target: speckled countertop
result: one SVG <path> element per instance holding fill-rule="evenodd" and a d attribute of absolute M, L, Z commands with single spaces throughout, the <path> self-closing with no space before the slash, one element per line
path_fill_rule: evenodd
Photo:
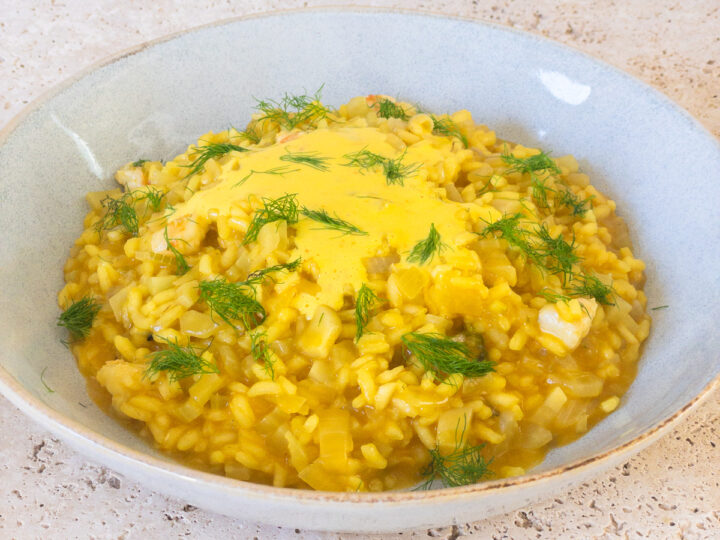
<path fill-rule="evenodd" d="M 620 467 L 552 500 L 540 502 L 512 513 L 444 529 L 410 531 L 376 538 L 541 538 L 720 538 L 720 394 L 716 392 L 673 432 Z M 89 462 L 35 425 L 0 396 L 0 538 L 288 538 L 333 538 L 337 535 L 247 523 L 208 513 L 125 480 L 121 475 Z M 410 7 L 472 17 L 543 35 L 597 56 L 655 86 L 687 109 L 718 137 L 720 133 L 720 0 L 651 1 L 554 1 L 550 0 L 424 1 L 361 1 L 367 5 Z M 223 18 L 282 8 L 322 5 L 318 2 L 249 0 L 240 2 L 100 1 L 0 0 L 0 126 L 4 125 L 28 103 L 49 88 L 98 60 L 148 40 Z M 335 5 L 352 4 L 336 0 Z"/>

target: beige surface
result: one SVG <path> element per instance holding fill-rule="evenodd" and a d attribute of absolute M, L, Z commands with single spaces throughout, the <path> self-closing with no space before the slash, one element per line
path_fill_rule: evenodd
<path fill-rule="evenodd" d="M 453 528 L 411 532 L 383 538 L 431 537 L 452 538 L 467 535 L 477 538 L 711 538 L 720 536 L 720 395 L 715 394 L 674 432 L 621 467 L 552 500 L 541 502 L 516 512 Z M 29 421 L 4 399 L 0 400 L 0 538 L 145 538 L 189 536 L 195 538 L 331 538 L 336 536 L 245 523 L 201 511 L 154 493 L 84 459 Z M 433 11 L 470 16 L 541 34 L 594 55 L 643 79 L 679 102 L 715 134 L 720 136 L 720 0 L 673 2 L 553 2 L 549 0 L 485 2 L 427 1 L 415 5 Z M 24 105 L 49 88 L 96 61 L 147 40 L 226 17 L 286 7 L 322 4 L 296 1 L 188 2 L 182 5 L 165 0 L 150 2 L 120 2 L 68 0 L 51 2 L 0 0 L 0 126 L 8 122 Z M 366 1 L 367 5 L 412 6 L 413 1 Z"/>

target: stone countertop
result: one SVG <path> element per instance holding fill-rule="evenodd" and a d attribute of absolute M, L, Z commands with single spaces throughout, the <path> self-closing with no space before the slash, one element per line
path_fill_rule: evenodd
<path fill-rule="evenodd" d="M 534 504 L 517 511 L 468 524 L 440 529 L 410 531 L 375 538 L 541 538 L 720 538 L 720 392 L 716 392 L 674 431 L 621 466 L 553 499 Z M 157 494 L 83 458 L 34 424 L 0 396 L 0 538 L 146 538 L 187 536 L 193 538 L 337 538 L 337 535 L 247 523 L 199 510 L 179 500 Z M 634 1 L 473 0 L 365 1 L 366 5 L 408 7 L 472 17 L 546 36 L 605 60 L 651 84 L 683 106 L 718 137 L 720 133 L 720 0 Z M 168 0 L 115 2 L 111 0 L 0 1 L 0 127 L 6 123 L 35 97 L 92 63 L 142 42 L 219 19 L 276 9 L 323 5 L 319 2 L 252 0 L 241 2 L 199 1 L 182 3 Z M 333 5 L 351 5 L 348 1 L 336 0 Z"/>

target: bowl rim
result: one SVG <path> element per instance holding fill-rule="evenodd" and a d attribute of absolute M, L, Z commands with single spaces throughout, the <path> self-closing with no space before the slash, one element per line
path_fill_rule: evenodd
<path fill-rule="evenodd" d="M 181 481 L 220 487 L 235 493 L 247 492 L 277 500 L 289 499 L 306 502 L 324 501 L 345 504 L 433 502 L 501 490 L 505 488 L 531 486 L 570 471 L 579 472 L 598 467 L 612 457 L 628 456 L 638 451 L 675 425 L 720 387 L 720 373 L 716 374 L 700 392 L 676 411 L 662 419 L 629 441 L 603 452 L 537 473 L 532 473 L 506 479 L 493 480 L 457 487 L 431 489 L 426 491 L 350 492 L 333 492 L 277 487 L 243 481 L 190 468 L 175 462 L 167 461 L 117 442 L 58 412 L 26 389 L 0 364 L 0 393 L 38 424 L 56 434 L 63 433 L 66 438 L 85 445 L 89 442 L 112 455 L 117 463 L 139 463 L 159 474 L 169 474 Z M 671 108 L 685 118 L 693 128 L 713 140 L 720 150 L 720 141 L 691 114 L 663 93 L 643 81 L 612 65 L 572 46 L 514 28 L 470 16 L 451 15 L 432 10 L 357 5 L 347 6 L 329 4 L 322 6 L 268 10 L 255 13 L 225 18 L 173 32 L 114 53 L 92 63 L 46 90 L 26 105 L 0 129 L 0 148 L 21 123 L 44 104 L 80 80 L 100 69 L 157 45 L 194 32 L 250 20 L 311 12 L 322 13 L 386 13 L 452 20 L 488 27 L 571 52 L 605 70 L 610 70 L 622 78 L 642 87 L 664 106 Z"/>

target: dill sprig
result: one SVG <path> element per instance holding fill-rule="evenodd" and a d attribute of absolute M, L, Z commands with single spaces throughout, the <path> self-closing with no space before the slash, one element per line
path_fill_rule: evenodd
<path fill-rule="evenodd" d="M 357 152 L 344 155 L 344 158 L 348 159 L 348 162 L 343 164 L 345 166 L 352 166 L 367 170 L 383 163 L 386 158 L 378 154 L 371 152 L 366 149 L 364 149 Z"/>
<path fill-rule="evenodd" d="M 109 230 L 119 227 L 125 232 L 134 236 L 138 236 L 140 221 L 144 216 L 138 216 L 136 205 L 142 201 L 146 201 L 146 215 L 148 210 L 156 212 L 160 209 L 165 198 L 166 193 L 153 186 L 149 186 L 145 189 L 139 189 L 126 192 L 117 198 L 107 196 L 100 202 L 105 209 L 105 215 L 94 225 L 99 234 L 104 230 Z"/>
<path fill-rule="evenodd" d="M 492 234 L 496 234 L 507 241 L 509 245 L 519 250 L 528 260 L 542 269 L 554 274 L 562 274 L 563 285 L 574 278 L 574 266 L 582 260 L 574 251 L 574 239 L 569 243 L 560 235 L 553 238 L 546 224 L 541 224 L 533 229 L 524 229 L 519 225 L 523 214 L 514 214 L 488 224 L 484 231 L 478 235 L 485 237 Z"/>
<path fill-rule="evenodd" d="M 229 282 L 222 278 L 199 282 L 200 299 L 204 300 L 215 314 L 219 316 L 229 325 L 235 327 L 234 321 L 240 321 L 246 329 L 254 328 L 266 318 L 266 312 L 262 305 L 257 301 L 255 287 L 262 284 L 264 280 L 268 277 L 274 281 L 272 274 L 284 271 L 290 272 L 297 270 L 300 266 L 303 259 L 299 258 L 288 263 L 274 265 L 249 274 L 244 282 Z"/>
<path fill-rule="evenodd" d="M 455 341 L 441 334 L 435 333 L 423 333 L 413 332 L 404 334 L 401 338 L 402 342 L 425 370 L 431 373 L 436 380 L 440 380 L 441 376 L 458 373 L 468 377 L 479 377 L 493 371 L 495 363 L 485 359 L 484 347 L 478 356 L 473 355 L 467 344 Z"/>
<path fill-rule="evenodd" d="M 322 85 L 314 95 L 293 95 L 285 94 L 279 101 L 273 100 L 257 100 L 255 109 L 263 114 L 257 121 L 270 120 L 289 130 L 307 122 L 312 126 L 332 112 L 320 102 L 322 89 Z"/>
<path fill-rule="evenodd" d="M 302 259 L 299 258 L 287 263 L 275 265 L 250 273 L 245 281 L 246 284 L 251 285 L 261 284 L 268 275 L 274 282 L 274 277 L 271 275 L 277 272 L 285 271 L 290 272 L 295 271 L 301 266 Z"/>
<path fill-rule="evenodd" d="M 55 392 L 46 382 L 44 378 L 45 374 L 45 373 L 48 368 L 46 365 L 41 372 L 40 377 L 40 381 L 41 383 L 49 394 L 55 393 Z"/>
<path fill-rule="evenodd" d="M 156 351 L 149 354 L 151 360 L 145 371 L 145 377 L 150 377 L 162 371 L 167 371 L 169 381 L 174 382 L 190 376 L 214 373 L 218 374 L 219 370 L 216 365 L 202 358 L 203 351 L 199 353 L 192 346 L 184 347 L 180 346 L 176 341 L 172 341 L 166 338 L 157 337 L 154 339 L 164 341 L 168 348 Z"/>
<path fill-rule="evenodd" d="M 240 321 L 246 329 L 254 328 L 266 318 L 266 312 L 262 305 L 257 301 L 255 291 L 251 284 L 247 282 L 231 283 L 222 278 L 199 282 L 200 299 L 206 302 L 213 312 L 234 329 L 236 321 Z"/>
<path fill-rule="evenodd" d="M 584 274 L 576 274 L 572 282 L 565 288 L 564 292 L 559 293 L 545 288 L 537 293 L 551 303 L 563 302 L 567 302 L 574 298 L 593 298 L 599 303 L 605 305 L 614 305 L 612 299 L 614 292 L 611 286 L 605 284 L 595 276 Z"/>
<path fill-rule="evenodd" d="M 587 211 L 591 208 L 593 196 L 583 199 L 568 189 L 564 189 L 556 192 L 555 199 L 556 203 L 562 206 L 568 207 L 571 211 L 571 215 L 580 217 L 584 217 Z"/>
<path fill-rule="evenodd" d="M 144 199 L 147 200 L 148 205 L 153 212 L 157 212 L 162 205 L 166 193 L 157 188 L 153 186 L 148 186 L 144 193 Z"/>
<path fill-rule="evenodd" d="M 101 310 L 101 305 L 91 297 L 87 296 L 77 301 L 72 301 L 71 305 L 57 318 L 57 326 L 63 327 L 67 329 L 72 340 L 77 340 L 86 338 L 89 334 L 94 320 L 97 314 Z"/>
<path fill-rule="evenodd" d="M 267 343 L 267 333 L 264 331 L 256 331 L 251 333 L 250 332 L 251 346 L 251 353 L 255 360 L 263 363 L 265 369 L 270 378 L 274 380 L 275 376 L 274 369 L 274 359 Z"/>
<path fill-rule="evenodd" d="M 573 276 L 573 266 L 581 261 L 580 257 L 575 254 L 574 249 L 574 235 L 571 243 L 566 242 L 561 234 L 554 238 L 550 234 L 547 224 L 542 223 L 534 232 L 541 244 L 536 247 L 539 254 L 545 258 L 544 266 L 552 273 L 559 273 L 563 275 L 563 280 L 565 281 Z"/>
<path fill-rule="evenodd" d="M 537 294 L 542 297 L 549 302 L 555 304 L 553 303 L 563 302 L 567 303 L 573 298 L 571 295 L 560 292 L 557 292 L 547 288 L 543 288 L 545 289 L 539 290 Z"/>
<path fill-rule="evenodd" d="M 336 214 L 332 217 L 325 209 L 317 210 L 313 210 L 303 207 L 300 211 L 301 215 L 322 225 L 322 228 L 336 230 L 344 234 L 367 236 L 368 233 L 360 229 L 351 223 L 342 219 Z"/>
<path fill-rule="evenodd" d="M 292 169 L 287 166 L 280 166 L 272 168 L 265 170 L 257 170 L 253 169 L 244 177 L 232 187 L 237 187 L 243 184 L 254 174 L 258 174 L 277 175 L 282 176 L 285 174 L 299 171 L 299 169 Z"/>
<path fill-rule="evenodd" d="M 657 306 L 650 309 L 653 311 L 660 310 L 669 308 L 669 305 L 660 305 L 662 306 Z"/>
<path fill-rule="evenodd" d="M 433 123 L 433 133 L 439 135 L 458 138 L 466 148 L 469 146 L 468 138 L 462 133 L 460 129 L 451 118 L 447 117 L 442 119 L 439 119 L 433 115 L 431 115 Z"/>
<path fill-rule="evenodd" d="M 441 237 L 432 222 L 428 236 L 424 239 L 415 244 L 407 258 L 407 262 L 417 263 L 421 265 L 425 264 L 432 260 L 436 253 L 438 254 L 448 247 L 441 241 Z"/>
<path fill-rule="evenodd" d="M 509 215 L 488 225 L 480 235 L 485 236 L 496 233 L 510 245 L 518 249 L 525 255 L 527 259 L 541 268 L 555 274 L 561 274 L 565 290 L 562 294 L 547 289 L 537 293 L 551 302 L 568 301 L 573 298 L 584 297 L 593 297 L 601 304 L 612 305 L 612 287 L 606 285 L 596 277 L 583 273 L 575 273 L 575 265 L 581 262 L 581 258 L 574 252 L 574 239 L 568 243 L 561 234 L 553 238 L 546 224 L 541 224 L 533 230 L 527 230 L 520 227 L 521 214 Z"/>
<path fill-rule="evenodd" d="M 395 159 L 388 158 L 364 149 L 363 150 L 343 156 L 349 161 L 342 165 L 357 167 L 364 170 L 368 170 L 378 165 L 382 166 L 384 176 L 388 185 L 398 184 L 399 185 L 404 185 L 404 180 L 414 174 L 420 166 L 419 164 L 403 164 L 402 161 L 405 155 L 405 151 L 400 157 Z"/>
<path fill-rule="evenodd" d="M 506 148 L 501 157 L 503 161 L 508 167 L 505 172 L 510 173 L 530 174 L 532 196 L 538 207 L 545 209 L 550 208 L 548 197 L 548 193 L 556 193 L 556 191 L 545 184 L 548 176 L 558 176 L 561 172 L 555 161 L 549 155 L 544 152 L 530 156 L 526 158 L 519 158 L 511 154 Z M 535 173 L 539 171 L 546 171 L 547 175 L 546 177 L 540 177 Z"/>
<path fill-rule="evenodd" d="M 186 179 L 196 174 L 203 172 L 205 165 L 209 160 L 218 158 L 232 151 L 243 152 L 247 152 L 248 149 L 229 143 L 210 143 L 206 145 L 194 147 L 191 153 L 197 156 L 194 161 L 185 167 L 190 168 L 190 172 L 185 177 Z"/>
<path fill-rule="evenodd" d="M 164 237 L 168 250 L 172 253 L 175 258 L 176 266 L 176 275 L 184 275 L 191 268 L 180 251 L 172 244 L 171 240 L 176 240 L 169 238 L 168 233 L 167 226 L 165 226 L 164 233 Z"/>
<path fill-rule="evenodd" d="M 270 223 L 281 221 L 285 221 L 289 224 L 297 223 L 298 219 L 298 206 L 296 194 L 287 194 L 276 199 L 262 198 L 264 207 L 256 211 L 250 224 L 243 240 L 243 244 L 247 245 L 251 242 L 256 241 L 259 233 L 263 226 Z"/>
<path fill-rule="evenodd" d="M 507 173 L 532 173 L 543 170 L 546 170 L 553 174 L 558 175 L 562 172 L 552 158 L 544 152 L 530 156 L 526 158 L 518 158 L 510 153 L 506 150 L 501 156 L 504 163 L 509 166 L 506 170 Z"/>
<path fill-rule="evenodd" d="M 329 170 L 329 166 L 327 165 L 328 157 L 318 155 L 317 152 L 292 152 L 286 148 L 287 153 L 278 158 L 282 161 L 305 165 L 314 169 L 325 172 Z"/>
<path fill-rule="evenodd" d="M 94 225 L 99 234 L 104 230 L 110 230 L 119 227 L 125 232 L 137 237 L 139 230 L 139 219 L 134 204 L 136 201 L 132 192 L 128 192 L 117 198 L 107 196 L 100 202 L 105 209 L 105 215 Z"/>
<path fill-rule="evenodd" d="M 370 312 L 373 308 L 380 300 L 374 292 L 365 284 L 363 284 L 357 294 L 355 306 L 356 332 L 356 341 L 360 339 L 365 332 L 365 328 L 369 322 Z"/>
<path fill-rule="evenodd" d="M 507 174 L 515 172 L 522 174 L 529 173 L 531 180 L 532 196 L 538 206 L 545 209 L 550 208 L 548 201 L 548 194 L 553 193 L 555 207 L 569 207 L 572 216 L 583 217 L 590 208 L 593 196 L 582 199 L 567 187 L 560 189 L 552 189 L 545 184 L 548 177 L 557 177 L 561 174 L 561 170 L 552 158 L 547 153 L 543 152 L 524 158 L 519 158 L 510 154 L 506 148 L 501 157 L 505 164 L 509 166 L 506 170 Z M 535 173 L 545 171 L 548 175 L 543 179 Z"/>
<path fill-rule="evenodd" d="M 398 118 L 404 120 L 408 119 L 408 115 L 402 106 L 401 106 L 387 98 L 384 98 L 376 103 L 378 110 L 377 115 L 382 118 Z"/>
<path fill-rule="evenodd" d="M 554 193 L 554 190 L 546 185 L 546 179 L 537 176 L 533 174 L 531 177 L 531 189 L 533 199 L 539 208 L 545 209 L 549 209 L 550 205 L 548 201 L 548 193 Z"/>
<path fill-rule="evenodd" d="M 528 239 L 529 231 L 525 230 L 520 227 L 520 221 L 523 217 L 521 213 L 510 215 L 504 215 L 502 218 L 491 223 L 485 222 L 488 223 L 482 233 L 478 233 L 481 237 L 486 237 L 497 234 L 501 238 L 506 240 L 509 245 L 518 249 L 527 256 L 527 258 L 536 263 L 541 265 L 542 261 L 540 255 L 532 249 Z"/>
<path fill-rule="evenodd" d="M 612 298 L 614 293 L 612 287 L 603 283 L 600 279 L 595 276 L 586 274 L 579 274 L 566 290 L 567 294 L 573 297 L 593 297 L 598 303 L 606 305 L 614 305 Z"/>
<path fill-rule="evenodd" d="M 134 167 L 140 167 L 145 163 L 149 161 L 150 160 L 144 159 L 139 159 L 131 163 L 131 165 Z"/>
<path fill-rule="evenodd" d="M 254 122 L 243 131 L 237 130 L 239 129 L 233 127 L 231 128 L 237 132 L 237 135 L 230 135 L 230 129 L 228 132 L 230 138 L 239 138 L 244 139 L 249 142 L 253 144 L 258 144 L 262 138 L 262 134 L 258 131 L 258 127 Z"/>
<path fill-rule="evenodd" d="M 397 184 L 403 186 L 405 178 L 412 176 L 419 169 L 420 165 L 418 164 L 403 164 L 402 161 L 406 153 L 404 152 L 398 159 L 387 159 L 382 163 L 383 169 L 383 173 L 386 178 L 387 185 Z"/>
<path fill-rule="evenodd" d="M 426 477 L 426 481 L 417 488 L 419 489 L 430 489 L 435 480 L 439 480 L 446 487 L 457 487 L 476 483 L 484 477 L 492 474 L 489 468 L 493 458 L 486 460 L 482 452 L 484 444 L 463 447 L 464 434 L 467 427 L 467 419 L 463 416 L 464 422 L 462 432 L 458 435 L 459 421 L 456 430 L 456 446 L 450 454 L 442 455 L 438 447 L 429 451 L 431 458 L 430 462 L 422 474 Z"/>

